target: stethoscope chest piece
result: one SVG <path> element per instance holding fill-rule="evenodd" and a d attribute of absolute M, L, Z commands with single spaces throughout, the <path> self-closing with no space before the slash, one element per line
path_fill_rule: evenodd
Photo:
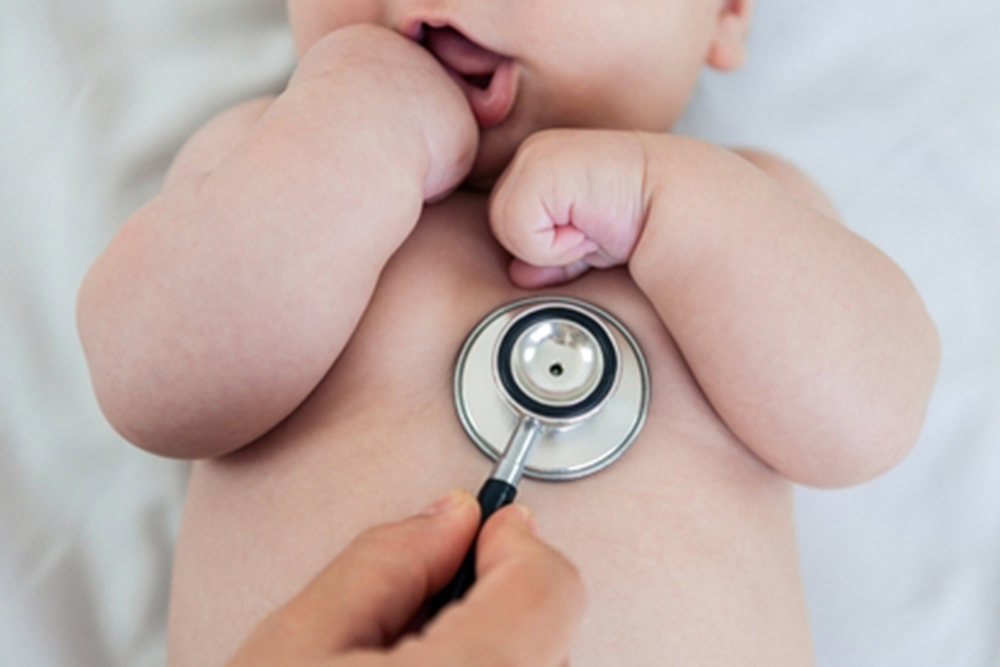
<path fill-rule="evenodd" d="M 595 473 L 618 459 L 636 438 L 645 421 L 650 398 L 648 369 L 639 345 L 625 327 L 609 313 L 582 300 L 566 297 L 534 297 L 513 302 L 492 312 L 473 329 L 460 350 L 454 380 L 454 395 L 459 418 L 472 441 L 497 464 L 477 495 L 482 522 L 515 499 L 521 475 L 546 480 L 571 480 Z M 461 598 L 475 582 L 475 546 L 471 548 L 453 579 L 435 597 L 428 607 L 428 618 L 451 601 Z"/>
<path fill-rule="evenodd" d="M 609 313 L 585 301 L 570 297 L 532 297 L 507 304 L 486 316 L 469 335 L 459 355 L 454 380 L 455 401 L 460 421 L 473 442 L 490 458 L 498 460 L 518 432 L 530 427 L 533 441 L 528 460 L 520 464 L 525 476 L 547 480 L 569 480 L 595 473 L 618 459 L 636 438 L 644 423 L 649 405 L 649 376 L 642 350 L 628 330 Z"/>

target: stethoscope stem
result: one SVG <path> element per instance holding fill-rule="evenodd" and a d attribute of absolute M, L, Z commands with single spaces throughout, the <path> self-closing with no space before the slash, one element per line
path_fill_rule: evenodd
<path fill-rule="evenodd" d="M 494 480 L 499 480 L 516 487 L 519 482 L 528 459 L 543 430 L 542 424 L 535 418 L 526 416 L 520 420 L 501 458 L 497 462 L 489 479 Z M 483 516 L 483 522 L 489 517 Z"/>
<path fill-rule="evenodd" d="M 481 510 L 480 530 L 493 513 L 513 502 L 517 494 L 517 485 L 532 451 L 543 432 L 544 426 L 535 418 L 526 416 L 521 419 L 510 439 L 502 457 L 498 460 L 490 477 L 481 488 L 477 497 Z M 474 541 L 456 575 L 432 601 L 430 615 L 432 616 L 449 603 L 463 597 L 475 582 L 476 564 L 476 542 Z"/>

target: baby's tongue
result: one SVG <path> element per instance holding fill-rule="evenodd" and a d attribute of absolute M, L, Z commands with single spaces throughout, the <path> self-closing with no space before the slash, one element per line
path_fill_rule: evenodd
<path fill-rule="evenodd" d="M 428 27 L 425 38 L 426 47 L 441 61 L 460 75 L 469 76 L 490 75 L 495 71 L 504 58 L 474 43 L 451 27 L 439 28 Z"/>

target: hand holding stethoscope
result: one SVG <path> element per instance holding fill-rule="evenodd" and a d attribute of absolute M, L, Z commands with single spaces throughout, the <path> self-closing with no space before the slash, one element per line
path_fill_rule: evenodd
<path fill-rule="evenodd" d="M 488 315 L 471 333 L 461 351 L 455 374 L 455 401 L 462 424 L 475 443 L 498 462 L 476 501 L 467 493 L 451 493 L 417 517 L 370 530 L 357 539 L 293 600 L 261 622 L 227 667 L 326 665 L 333 667 L 376 667 L 490 663 L 556 667 L 565 663 L 586 602 L 576 568 L 537 538 L 527 507 L 511 506 L 522 474 L 547 480 L 569 480 L 595 473 L 615 461 L 635 439 L 645 420 L 649 399 L 649 376 L 639 345 L 614 317 L 593 305 L 569 298 L 536 298 L 514 302 Z M 407 629 L 441 611 L 430 631 L 395 644 Z M 465 595 L 462 611 L 448 618 L 447 603 Z M 428 606 L 426 596 L 441 589 Z M 478 575 L 476 589 L 466 595 Z"/>
<path fill-rule="evenodd" d="M 649 372 L 641 348 L 625 327 L 609 313 L 588 302 L 568 297 L 533 297 L 508 304 L 488 315 L 468 336 L 456 364 L 454 394 L 458 415 L 469 437 L 489 456 L 498 461 L 478 495 L 483 520 L 514 500 L 522 474 L 546 480 L 572 480 L 592 474 L 615 462 L 634 441 L 645 422 L 649 401 Z M 455 577 L 432 602 L 427 612 L 431 617 L 447 604 L 464 596 L 476 579 L 476 549 L 474 544 Z"/>
<path fill-rule="evenodd" d="M 479 585 L 463 604 L 463 611 L 449 619 L 442 613 L 432 631 L 398 641 L 430 591 L 441 587 L 453 574 L 477 533 L 480 515 L 475 500 L 466 492 L 451 493 L 414 518 L 373 528 L 356 539 L 329 566 L 294 598 L 260 622 L 226 667 L 387 667 L 401 665 L 416 667 L 469 664 L 515 664 L 527 667 L 558 667 L 567 663 L 569 648 L 585 609 L 585 596 L 579 575 L 564 557 L 536 537 L 531 516 L 524 507 L 515 506 L 497 513 L 484 527 L 479 537 Z"/>

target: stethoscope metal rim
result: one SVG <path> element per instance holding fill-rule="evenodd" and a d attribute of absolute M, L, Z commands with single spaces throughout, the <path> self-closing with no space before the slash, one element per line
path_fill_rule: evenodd
<path fill-rule="evenodd" d="M 613 391 L 617 391 L 621 382 L 627 382 L 633 415 L 627 430 L 615 436 L 615 442 L 605 445 L 601 454 L 584 463 L 543 467 L 528 464 L 524 470 L 524 475 L 531 478 L 550 481 L 568 481 L 593 474 L 605 468 L 620 458 L 636 439 L 646 420 L 650 397 L 650 384 L 648 367 L 639 344 L 626 327 L 607 311 L 593 304 L 573 297 L 548 295 L 523 298 L 500 307 L 483 318 L 466 338 L 457 359 L 453 383 L 453 393 L 457 412 L 463 428 L 479 449 L 492 460 L 498 460 L 508 436 L 497 434 L 493 442 L 480 432 L 465 400 L 465 384 L 469 358 L 475 349 L 480 355 L 484 351 L 477 347 L 488 328 L 497 327 L 499 319 L 508 316 L 513 319 L 526 313 L 518 311 L 536 310 L 541 306 L 568 307 L 596 318 L 607 331 L 621 340 L 616 341 L 619 365 L 625 372 L 620 371 Z M 517 413 L 504 394 L 502 387 L 494 386 L 496 399 L 502 401 L 510 413 L 511 424 L 516 425 Z M 496 360 L 495 347 L 499 342 L 499 337 L 490 344 L 490 362 Z M 500 328 L 507 330 L 510 320 Z M 585 427 L 585 423 L 569 429 Z"/>

